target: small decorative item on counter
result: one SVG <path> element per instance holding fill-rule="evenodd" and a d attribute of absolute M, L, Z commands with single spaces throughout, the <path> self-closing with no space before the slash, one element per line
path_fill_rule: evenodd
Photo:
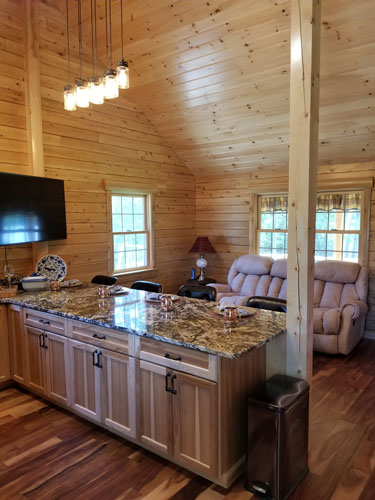
<path fill-rule="evenodd" d="M 50 286 L 51 290 L 56 291 L 60 290 L 61 286 L 61 285 L 60 281 L 56 280 L 52 280 L 50 283 Z"/>
<path fill-rule="evenodd" d="M 22 280 L 22 286 L 25 291 L 38 291 L 47 289 L 48 281 L 47 277 L 38 275 L 33 275 L 28 277 L 24 277 Z"/>
<path fill-rule="evenodd" d="M 169 295 L 162 295 L 160 298 L 161 306 L 161 310 L 165 312 L 168 312 L 173 310 L 173 301 L 171 296 Z"/>
<path fill-rule="evenodd" d="M 196 272 L 195 267 L 192 267 L 191 272 L 191 278 L 189 279 L 194 280 L 196 279 Z"/>
<path fill-rule="evenodd" d="M 98 289 L 98 293 L 99 297 L 104 298 L 108 297 L 110 295 L 110 291 L 108 286 L 99 286 Z"/>
<path fill-rule="evenodd" d="M 233 323 L 237 320 L 238 316 L 237 309 L 236 307 L 227 306 L 224 310 L 224 322 L 227 323 Z"/>
<path fill-rule="evenodd" d="M 18 286 L 16 285 L 12 285 L 10 286 L 0 286 L 0 298 L 8 298 L 16 296 L 16 295 L 18 291 Z"/>

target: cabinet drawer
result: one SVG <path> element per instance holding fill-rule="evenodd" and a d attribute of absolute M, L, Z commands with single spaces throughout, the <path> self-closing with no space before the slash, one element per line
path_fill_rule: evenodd
<path fill-rule="evenodd" d="M 24 311 L 24 321 L 27 325 L 46 330 L 56 333 L 64 335 L 65 333 L 65 319 L 58 316 L 46 313 L 25 308 Z"/>
<path fill-rule="evenodd" d="M 129 337 L 127 333 L 122 333 L 102 327 L 78 321 L 70 320 L 69 325 L 69 336 L 74 339 L 81 341 L 116 352 L 125 354 L 129 354 Z"/>
<path fill-rule="evenodd" d="M 211 380 L 217 381 L 217 360 L 216 356 L 196 350 L 191 349 L 155 340 L 140 338 L 139 358 L 148 361 L 152 362 L 187 373 Z"/>

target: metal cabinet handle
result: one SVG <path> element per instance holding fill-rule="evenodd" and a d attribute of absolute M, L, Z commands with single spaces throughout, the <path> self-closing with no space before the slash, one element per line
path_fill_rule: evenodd
<path fill-rule="evenodd" d="M 175 395 L 176 393 L 177 395 L 177 391 L 174 387 L 174 382 L 177 378 L 177 376 L 175 373 L 172 377 L 171 382 L 171 393 Z"/>
<path fill-rule="evenodd" d="M 167 392 L 171 392 L 171 387 L 169 387 L 168 382 L 168 378 L 171 377 L 171 373 L 169 372 L 168 371 L 165 377 L 165 391 Z"/>
<path fill-rule="evenodd" d="M 48 340 L 47 334 L 42 334 L 43 336 L 43 345 L 42 347 L 46 349 L 48 349 L 48 345 L 47 338 Z"/>
<path fill-rule="evenodd" d="M 44 346 L 44 337 L 42 332 L 40 335 L 39 333 L 39 345 L 42 349 Z"/>
<path fill-rule="evenodd" d="M 103 368 L 103 366 L 100 361 L 100 356 L 102 356 L 102 352 L 100 350 L 97 355 L 97 365 L 95 365 L 99 368 Z"/>
<path fill-rule="evenodd" d="M 95 333 L 95 334 L 92 335 L 92 337 L 100 340 L 105 340 L 106 338 L 106 336 L 105 335 L 101 336 Z"/>
<path fill-rule="evenodd" d="M 98 366 L 97 356 L 98 352 L 97 348 L 96 350 L 94 350 L 92 354 L 93 356 L 93 366 Z"/>
<path fill-rule="evenodd" d="M 50 321 L 44 319 L 40 319 L 39 322 L 40 323 L 46 325 L 50 325 Z"/>
<path fill-rule="evenodd" d="M 165 358 L 177 361 L 181 361 L 182 360 L 181 356 L 178 356 L 175 358 L 170 355 L 171 354 L 167 352 L 164 356 Z"/>

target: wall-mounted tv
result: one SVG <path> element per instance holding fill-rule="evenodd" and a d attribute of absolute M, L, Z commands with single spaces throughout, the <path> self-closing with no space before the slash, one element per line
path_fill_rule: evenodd
<path fill-rule="evenodd" d="M 33 242 L 66 239 L 66 226 L 64 184 L 62 180 L 14 174 L 0 173 L 0 245 L 9 245 Z"/>

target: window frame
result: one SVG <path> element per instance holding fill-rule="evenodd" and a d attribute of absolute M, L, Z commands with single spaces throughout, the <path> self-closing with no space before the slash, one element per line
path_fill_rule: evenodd
<path fill-rule="evenodd" d="M 368 266 L 368 259 L 369 243 L 368 238 L 369 234 L 370 212 L 371 188 L 365 187 L 346 187 L 341 190 L 339 186 L 335 189 L 323 188 L 317 188 L 317 196 L 321 194 L 334 194 L 361 193 L 361 222 L 359 231 L 347 230 L 315 230 L 315 233 L 334 234 L 359 234 L 358 255 L 358 263 L 363 266 Z M 288 229 L 278 229 L 260 230 L 260 223 L 261 212 L 260 207 L 260 200 L 261 196 L 288 196 L 288 191 L 279 189 L 281 191 L 275 190 L 265 191 L 263 192 L 251 193 L 250 205 L 253 205 L 252 216 L 250 219 L 250 234 L 253 234 L 253 245 L 249 244 L 255 254 L 259 254 L 259 232 L 276 232 L 288 234 Z M 315 242 L 314 245 L 314 260 L 317 261 L 315 258 Z M 326 259 L 318 259 L 321 260 L 328 260 Z"/>
<path fill-rule="evenodd" d="M 113 187 L 109 190 L 107 190 L 107 213 L 108 235 L 108 252 L 109 272 L 116 276 L 135 274 L 153 270 L 155 261 L 155 252 L 154 229 L 153 221 L 154 205 L 154 196 L 152 192 L 147 190 L 141 190 L 134 188 Z M 146 230 L 142 231 L 131 231 L 113 232 L 112 227 L 112 196 L 144 197 L 145 201 L 145 220 Z M 146 233 L 147 251 L 147 259 L 148 265 L 129 269 L 117 270 L 114 269 L 114 235 L 119 234 L 141 234 Z"/>

